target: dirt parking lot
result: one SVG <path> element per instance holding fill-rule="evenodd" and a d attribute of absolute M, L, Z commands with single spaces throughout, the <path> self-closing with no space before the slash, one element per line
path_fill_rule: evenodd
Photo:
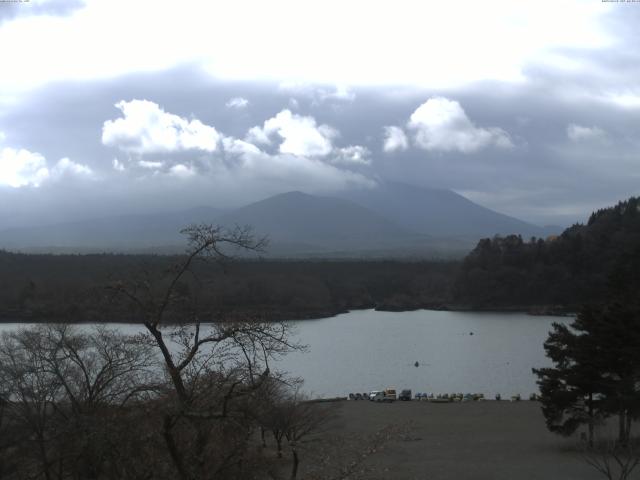
<path fill-rule="evenodd" d="M 523 401 L 519 402 L 495 401 L 438 404 L 414 401 L 409 402 L 377 403 L 366 401 L 344 401 L 336 403 L 336 416 L 323 436 L 332 440 L 317 449 L 324 451 L 303 458 L 301 473 L 303 478 L 323 478 L 321 464 L 331 465 L 341 463 L 353 472 L 345 478 L 457 480 L 467 479 L 478 480 L 526 479 L 531 480 L 587 480 L 604 478 L 584 461 L 576 451 L 577 439 L 565 439 L 547 432 L 538 402 Z M 340 477 L 335 471 L 326 471 L 324 478 Z"/>

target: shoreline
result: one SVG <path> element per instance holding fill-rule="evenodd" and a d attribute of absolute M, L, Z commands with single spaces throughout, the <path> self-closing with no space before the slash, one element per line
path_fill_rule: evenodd
<path fill-rule="evenodd" d="M 370 310 L 376 312 L 391 312 L 400 313 L 420 311 L 443 311 L 473 313 L 520 313 L 534 317 L 539 316 L 560 317 L 576 317 L 576 312 L 571 308 L 559 306 L 534 306 L 482 307 L 454 304 L 430 304 L 407 308 L 395 307 L 387 305 L 371 306 L 342 309 L 312 313 L 306 312 L 295 315 L 291 311 L 289 315 L 271 315 L 261 321 L 272 323 L 279 322 L 291 322 L 328 319 L 352 312 Z M 38 319 L 32 314 L 19 317 L 3 318 L 0 312 L 0 324 L 105 324 L 109 323 L 120 324 L 140 325 L 143 323 L 126 320 L 120 321 L 116 320 L 102 321 L 89 320 L 85 321 L 77 321 L 46 318 Z M 202 322 L 202 324 L 210 324 L 216 322 Z M 170 325 L 179 325 L 177 322 Z"/>

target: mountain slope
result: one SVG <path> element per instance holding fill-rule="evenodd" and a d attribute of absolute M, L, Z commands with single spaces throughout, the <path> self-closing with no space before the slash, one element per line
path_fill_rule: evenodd
<path fill-rule="evenodd" d="M 161 246 L 184 244 L 184 237 L 178 232 L 190 223 L 212 223 L 221 214 L 220 210 L 209 207 L 197 207 L 182 211 L 141 215 L 127 215 L 33 227 L 18 228 L 0 231 L 0 248 L 17 249 L 21 250 L 42 249 L 117 250 L 121 251 L 143 249 Z"/>
<path fill-rule="evenodd" d="M 633 197 L 614 206 L 594 212 L 586 225 L 576 224 L 566 230 L 559 236 L 533 242 L 513 236 L 482 240 L 466 257 L 459 271 L 455 284 L 455 299 L 457 303 L 483 308 L 524 306 L 563 306 L 574 312 L 581 304 L 607 301 L 623 292 L 636 299 L 640 288 L 640 198 Z"/>
<path fill-rule="evenodd" d="M 419 187 L 401 183 L 387 182 L 369 190 L 361 190 L 343 193 L 344 197 L 396 221 L 404 227 L 420 233 L 435 236 L 464 236 L 477 238 L 496 235 L 519 234 L 526 236 L 545 236 L 550 233 L 547 229 L 539 227 L 481 206 L 450 190 Z"/>
<path fill-rule="evenodd" d="M 272 243 L 278 246 L 289 245 L 304 249 L 345 249 L 352 250 L 398 246 L 411 239 L 417 238 L 416 234 L 379 214 L 345 199 L 315 196 L 299 192 L 287 192 L 243 207 L 220 217 L 217 222 L 225 226 L 242 225 L 251 225 L 257 234 L 268 235 Z"/>

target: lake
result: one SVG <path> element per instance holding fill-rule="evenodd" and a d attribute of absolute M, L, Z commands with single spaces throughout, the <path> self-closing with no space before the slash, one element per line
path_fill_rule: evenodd
<path fill-rule="evenodd" d="M 276 368 L 305 379 L 304 390 L 318 397 L 343 396 L 351 392 L 366 392 L 387 387 L 410 388 L 415 392 L 446 393 L 458 392 L 482 393 L 491 398 L 498 392 L 505 398 L 518 392 L 525 397 L 538 390 L 530 368 L 551 365 L 544 353 L 543 344 L 553 322 L 571 322 L 570 318 L 532 316 L 521 313 L 459 312 L 422 310 L 409 312 L 380 312 L 372 310 L 358 310 L 328 318 L 292 322 L 296 340 L 308 346 L 307 351 L 290 354 L 277 363 Z M 128 333 L 135 333 L 143 329 L 137 325 L 110 324 Z M 0 324 L 0 331 L 18 328 L 21 324 Z"/>
<path fill-rule="evenodd" d="M 531 368 L 551 365 L 544 353 L 543 345 L 553 322 L 571 322 L 571 318 L 532 316 L 522 313 L 457 312 L 423 310 L 408 312 L 380 312 L 372 310 L 359 310 L 324 319 L 295 322 L 298 339 L 309 346 L 308 352 L 291 354 L 279 363 L 280 367 L 305 379 L 305 389 L 319 396 L 336 396 L 354 392 L 366 392 L 391 386 L 398 389 L 411 388 L 414 392 L 465 392 L 484 393 L 492 398 L 498 392 L 504 397 L 519 393 L 524 396 L 538 391 Z"/>

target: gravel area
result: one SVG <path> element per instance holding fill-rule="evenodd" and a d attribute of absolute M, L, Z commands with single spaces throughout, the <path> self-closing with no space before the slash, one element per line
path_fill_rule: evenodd
<path fill-rule="evenodd" d="M 437 404 L 417 401 L 380 404 L 366 401 L 343 401 L 335 403 L 336 415 L 318 441 L 309 443 L 302 461 L 300 478 L 338 478 L 459 480 L 463 479 L 484 480 L 520 479 L 541 480 L 587 480 L 604 478 L 584 461 L 575 449 L 579 442 L 576 438 L 566 439 L 547 432 L 539 403 L 528 401 L 515 402 L 501 401 L 489 401 Z"/>

